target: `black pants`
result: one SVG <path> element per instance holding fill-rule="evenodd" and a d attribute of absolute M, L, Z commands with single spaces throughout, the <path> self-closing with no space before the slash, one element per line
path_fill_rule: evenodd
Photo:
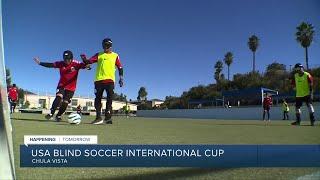
<path fill-rule="evenodd" d="M 306 95 L 308 96 L 300 97 L 296 97 L 296 118 L 297 122 L 300 122 L 301 120 L 301 113 L 300 109 L 303 103 L 304 101 L 309 109 L 310 121 L 313 122 L 315 121 L 314 112 L 314 110 L 312 104 L 312 100 L 310 95 Z"/>
<path fill-rule="evenodd" d="M 14 113 L 16 107 L 17 101 L 9 99 L 11 100 L 9 100 L 10 106 L 10 113 Z"/>
<path fill-rule="evenodd" d="M 270 107 L 268 106 L 264 106 L 263 109 L 263 120 L 265 120 L 265 115 L 267 112 L 267 119 L 270 120 Z"/>
<path fill-rule="evenodd" d="M 61 116 L 64 113 L 74 94 L 74 91 L 67 90 L 63 88 L 59 87 L 58 87 L 56 91 L 56 97 L 53 102 L 52 105 L 51 110 L 51 114 L 53 115 L 58 107 L 59 107 L 59 111 L 57 115 L 57 116 Z M 62 99 L 61 97 L 62 94 Z"/>
<path fill-rule="evenodd" d="M 288 111 L 283 111 L 283 120 L 289 120 L 289 118 Z"/>
<path fill-rule="evenodd" d="M 102 106 L 101 99 L 102 101 L 104 91 L 108 92 L 107 93 L 107 100 L 106 105 L 105 116 L 106 120 L 107 120 L 111 119 L 112 113 L 112 100 L 114 92 L 114 83 L 106 83 L 96 82 L 95 85 L 95 102 L 96 116 L 97 118 L 101 117 L 101 110 Z"/>

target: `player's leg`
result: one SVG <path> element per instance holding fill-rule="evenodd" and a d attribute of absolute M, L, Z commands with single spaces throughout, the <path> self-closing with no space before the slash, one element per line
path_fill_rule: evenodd
<path fill-rule="evenodd" d="M 12 100 L 9 96 L 8 99 L 10 111 L 10 114 L 12 114 Z"/>
<path fill-rule="evenodd" d="M 97 83 L 95 83 L 95 99 L 94 104 L 96 111 L 96 119 L 90 123 L 95 124 L 102 124 L 103 122 L 102 118 L 101 117 L 101 110 L 102 106 L 101 102 L 103 93 L 104 91 L 103 84 Z"/>
<path fill-rule="evenodd" d="M 288 120 L 288 111 L 283 111 L 283 119 L 281 120 Z"/>
<path fill-rule="evenodd" d="M 270 120 L 270 107 L 267 107 L 267 116 L 269 122 Z"/>
<path fill-rule="evenodd" d="M 263 113 L 263 120 L 265 120 L 265 118 L 266 110 L 264 106 Z"/>
<path fill-rule="evenodd" d="M 15 111 L 16 105 L 17 104 L 15 100 L 12 104 L 12 113 L 16 112 Z"/>
<path fill-rule="evenodd" d="M 302 105 L 303 99 L 300 97 L 296 97 L 296 106 L 295 104 L 296 112 L 296 121 L 291 124 L 294 125 L 300 125 L 301 119 L 301 111 L 300 109 Z"/>
<path fill-rule="evenodd" d="M 289 120 L 289 112 L 287 111 L 285 112 L 286 116 L 286 120 Z"/>
<path fill-rule="evenodd" d="M 309 113 L 310 118 L 311 126 L 314 126 L 315 119 L 314 114 L 314 108 L 312 104 L 311 98 L 310 96 L 306 96 L 305 99 L 305 101 L 307 105 Z"/>
<path fill-rule="evenodd" d="M 52 104 L 50 111 L 51 111 L 50 114 L 46 115 L 46 119 L 51 119 L 55 113 L 55 112 L 60 105 L 63 98 L 64 90 L 65 89 L 60 88 L 58 89 L 57 90 L 56 96 Z"/>
<path fill-rule="evenodd" d="M 112 124 L 112 118 L 111 120 L 112 114 L 112 100 L 114 93 L 114 84 L 112 83 L 108 84 L 106 84 L 107 96 L 106 106 L 105 115 L 105 119 L 107 124 Z"/>
<path fill-rule="evenodd" d="M 58 121 L 58 122 L 62 120 L 62 116 L 61 118 L 62 114 L 66 111 L 68 105 L 71 101 L 72 96 L 73 98 L 74 93 L 73 91 L 65 90 L 64 93 L 63 99 L 59 109 L 58 113 L 56 117 L 56 121 Z"/>
<path fill-rule="evenodd" d="M 12 103 L 13 103 L 12 100 L 9 100 L 10 110 L 11 115 L 13 113 L 12 106 L 13 106 Z"/>

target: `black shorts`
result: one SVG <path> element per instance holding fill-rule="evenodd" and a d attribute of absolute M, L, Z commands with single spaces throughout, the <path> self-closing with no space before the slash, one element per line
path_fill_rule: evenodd
<path fill-rule="evenodd" d="M 62 94 L 63 96 L 63 100 L 68 101 L 70 103 L 71 101 L 72 96 L 73 98 L 74 92 L 74 91 L 67 90 L 63 88 L 59 88 L 59 86 L 56 91 L 56 95 L 58 94 Z"/>
<path fill-rule="evenodd" d="M 96 96 L 97 97 L 102 98 L 103 92 L 106 91 L 107 93 L 107 97 L 110 98 L 111 98 L 110 101 L 112 98 L 114 94 L 114 83 L 101 83 L 95 82 L 95 92 L 94 92 Z"/>
<path fill-rule="evenodd" d="M 15 103 L 15 104 L 19 101 L 16 100 L 12 100 L 10 97 L 9 99 L 8 97 L 9 101 L 10 104 Z"/>
<path fill-rule="evenodd" d="M 270 106 L 264 106 L 263 109 L 269 111 L 270 110 Z"/>
<path fill-rule="evenodd" d="M 16 106 L 17 102 L 17 100 L 15 100 L 9 99 L 9 102 L 11 106 Z"/>
<path fill-rule="evenodd" d="M 304 101 L 308 106 L 308 104 L 312 104 L 311 97 L 309 94 L 308 96 L 300 97 L 296 97 L 296 106 L 295 104 L 296 108 L 300 108 L 302 105 Z"/>

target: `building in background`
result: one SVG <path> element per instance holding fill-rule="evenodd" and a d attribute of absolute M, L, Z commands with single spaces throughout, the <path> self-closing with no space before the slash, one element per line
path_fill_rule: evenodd
<path fill-rule="evenodd" d="M 23 104 L 26 104 L 27 100 L 28 101 L 29 107 L 27 108 L 36 109 L 49 109 L 55 98 L 55 96 L 53 95 L 43 95 L 29 94 L 25 94 L 25 96 Z M 79 105 L 83 108 L 82 111 L 95 111 L 94 102 L 94 98 L 86 97 L 75 96 L 71 99 L 71 103 L 68 106 L 68 110 L 76 111 L 76 110 Z M 114 111 L 117 111 L 122 110 L 123 106 L 127 103 L 126 102 L 118 101 L 113 101 L 112 107 Z M 128 102 L 129 107 L 130 105 L 130 109 L 133 113 L 137 111 L 137 105 L 132 103 Z M 103 106 L 101 107 L 104 108 L 107 99 L 103 99 L 102 102 Z"/>
<path fill-rule="evenodd" d="M 147 103 L 148 103 L 152 106 L 150 107 L 156 108 L 160 107 L 160 105 L 164 103 L 164 101 L 159 99 L 150 99 L 152 100 L 148 100 Z"/>

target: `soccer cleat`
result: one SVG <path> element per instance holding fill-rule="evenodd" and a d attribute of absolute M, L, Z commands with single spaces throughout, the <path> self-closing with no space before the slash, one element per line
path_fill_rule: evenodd
<path fill-rule="evenodd" d="M 112 120 L 110 119 L 106 121 L 106 124 L 113 124 Z"/>
<path fill-rule="evenodd" d="M 55 120 L 57 121 L 55 122 L 59 122 L 62 121 L 62 117 L 60 116 L 56 116 Z"/>
<path fill-rule="evenodd" d="M 290 124 L 292 125 L 300 125 L 300 122 L 296 121 L 292 123 Z"/>
<path fill-rule="evenodd" d="M 315 121 L 311 121 L 311 126 L 314 126 Z"/>
<path fill-rule="evenodd" d="M 112 124 L 112 121 L 111 116 L 112 116 L 110 111 L 106 111 L 105 118 L 106 124 Z"/>
<path fill-rule="evenodd" d="M 48 114 L 44 117 L 48 120 L 53 120 L 53 115 L 52 114 Z"/>
<path fill-rule="evenodd" d="M 97 117 L 94 121 L 91 122 L 91 124 L 98 125 L 103 123 L 103 121 L 101 117 Z"/>

